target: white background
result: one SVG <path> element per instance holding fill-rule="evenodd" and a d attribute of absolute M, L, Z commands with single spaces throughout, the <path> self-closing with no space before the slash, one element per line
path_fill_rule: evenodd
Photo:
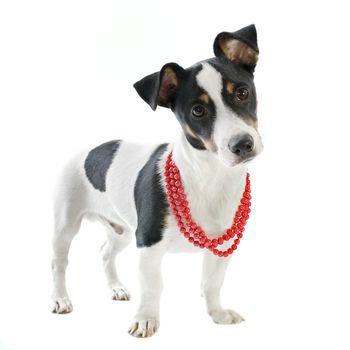
<path fill-rule="evenodd" d="M 67 349 L 173 349 L 194 347 L 245 349 L 349 349 L 349 321 L 350 310 L 349 265 L 349 147 L 349 19 L 345 1 L 284 2 L 250 1 L 175 2 L 157 1 L 29 1 L 3 0 L 0 6 L 0 157 L 1 161 L 0 184 L 1 225 L 0 230 L 0 348 L 16 350 Z M 96 223 L 85 223 L 72 245 L 68 275 L 68 286 L 75 310 L 70 316 L 50 314 L 51 273 L 50 266 L 52 223 L 52 192 L 57 175 L 65 162 L 82 149 L 116 138 L 156 142 L 171 141 L 181 130 L 168 110 L 159 108 L 155 114 L 137 95 L 132 86 L 135 81 L 160 69 L 163 64 L 173 61 L 187 67 L 198 61 L 212 56 L 212 42 L 218 32 L 236 30 L 251 23 L 256 23 L 261 56 L 256 71 L 256 82 L 259 98 L 259 121 L 266 150 L 251 167 L 253 199 L 253 210 L 244 240 L 232 259 L 222 292 L 225 306 L 235 308 L 247 321 L 237 326 L 216 326 L 205 313 L 204 302 L 199 293 L 201 255 L 168 255 L 164 262 L 164 291 L 162 300 L 160 332 L 151 339 L 142 340 L 129 337 L 127 330 L 138 303 L 137 252 L 134 243 L 121 254 L 118 262 L 121 278 L 131 291 L 132 302 L 115 302 L 109 300 L 98 250 L 104 239 L 104 230 Z"/>

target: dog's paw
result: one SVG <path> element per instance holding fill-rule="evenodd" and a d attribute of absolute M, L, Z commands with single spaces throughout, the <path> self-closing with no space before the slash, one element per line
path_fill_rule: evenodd
<path fill-rule="evenodd" d="M 111 298 L 114 300 L 122 301 L 126 301 L 130 300 L 130 294 L 126 288 L 122 286 L 117 286 L 119 287 L 113 287 L 111 290 Z"/>
<path fill-rule="evenodd" d="M 58 314 L 65 314 L 69 313 L 73 311 L 73 307 L 71 302 L 69 298 L 67 297 L 63 297 L 61 298 L 57 298 L 53 299 L 53 303 L 52 312 Z"/>
<path fill-rule="evenodd" d="M 134 321 L 131 326 L 129 330 L 129 334 L 135 337 L 143 338 L 150 337 L 156 333 L 158 331 L 159 327 L 159 321 L 155 319 L 146 319 L 142 320 Z"/>
<path fill-rule="evenodd" d="M 236 324 L 240 323 L 245 320 L 244 319 L 243 317 L 233 310 L 226 309 L 223 309 L 219 310 L 214 310 L 209 313 L 215 323 L 220 324 Z"/>

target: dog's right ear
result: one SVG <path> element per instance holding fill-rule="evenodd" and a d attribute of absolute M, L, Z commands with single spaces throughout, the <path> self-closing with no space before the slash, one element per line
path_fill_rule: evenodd
<path fill-rule="evenodd" d="M 259 52 L 257 41 L 257 34 L 256 30 L 255 25 L 252 24 L 237 31 L 232 33 L 226 32 L 222 32 L 218 34 L 214 42 L 214 50 L 215 56 L 220 57 L 224 57 L 229 60 L 237 64 L 241 65 L 250 71 L 253 72 L 256 64 L 258 60 Z"/>
<path fill-rule="evenodd" d="M 179 85 L 181 79 L 183 78 L 185 71 L 182 67 L 175 63 L 169 63 L 164 65 L 160 71 L 147 76 L 137 82 L 133 85 L 136 90 L 142 99 L 149 104 L 152 109 L 156 110 L 157 106 L 170 107 L 173 100 L 176 95 Z"/>

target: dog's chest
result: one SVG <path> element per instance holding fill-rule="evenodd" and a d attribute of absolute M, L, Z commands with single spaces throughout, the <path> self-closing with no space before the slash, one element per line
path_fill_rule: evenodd
<path fill-rule="evenodd" d="M 200 179 L 189 172 L 183 171 L 183 182 L 193 220 L 204 230 L 208 237 L 213 238 L 221 235 L 231 226 L 245 186 L 245 169 L 240 170 L 235 176 L 226 176 L 226 174 L 217 174 L 211 178 Z M 179 251 L 200 251 L 199 249 L 190 245 L 177 228 L 177 224 L 172 214 L 165 235 L 171 238 L 170 250 Z"/>

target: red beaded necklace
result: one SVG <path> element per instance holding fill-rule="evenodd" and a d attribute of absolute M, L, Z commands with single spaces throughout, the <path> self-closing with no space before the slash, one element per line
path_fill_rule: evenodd
<path fill-rule="evenodd" d="M 215 255 L 222 257 L 226 257 L 235 251 L 243 235 L 244 228 L 249 217 L 251 201 L 249 172 L 247 173 L 245 190 L 234 218 L 232 226 L 221 236 L 217 238 L 210 239 L 199 225 L 193 221 L 186 195 L 183 186 L 179 170 L 172 158 L 172 152 L 170 152 L 166 161 L 164 172 L 166 187 L 166 195 L 172 211 L 177 221 L 180 231 L 188 241 L 196 246 L 210 250 Z M 216 249 L 218 246 L 234 238 L 235 238 L 231 247 L 224 251 Z"/>

